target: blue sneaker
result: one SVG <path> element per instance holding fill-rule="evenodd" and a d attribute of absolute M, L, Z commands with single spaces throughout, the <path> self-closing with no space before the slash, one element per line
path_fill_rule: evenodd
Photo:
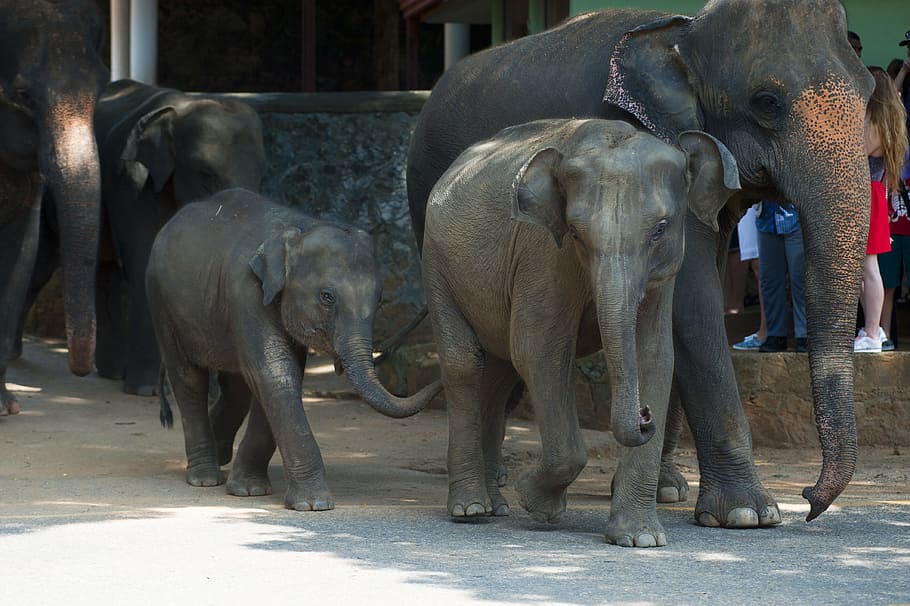
<path fill-rule="evenodd" d="M 733 349 L 743 351 L 758 351 L 762 345 L 762 341 L 757 338 L 757 333 L 746 336 L 741 342 L 735 343 L 732 347 Z"/>

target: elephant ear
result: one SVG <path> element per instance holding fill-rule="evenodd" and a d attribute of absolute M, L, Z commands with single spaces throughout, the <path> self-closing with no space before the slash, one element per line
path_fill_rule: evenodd
<path fill-rule="evenodd" d="M 737 163 L 729 149 L 716 138 L 702 131 L 685 131 L 679 135 L 679 145 L 687 155 L 690 188 L 687 199 L 688 207 L 702 223 L 712 228 L 715 232 L 719 231 L 718 214 L 732 195 L 741 189 Z"/>
<path fill-rule="evenodd" d="M 293 240 L 301 236 L 301 231 L 295 228 L 287 230 L 280 234 L 273 236 L 262 242 L 254 255 L 249 262 L 250 267 L 261 283 L 263 291 L 263 305 L 270 305 L 274 299 L 285 287 L 287 272 L 287 252 Z"/>
<path fill-rule="evenodd" d="M 521 168 L 513 181 L 512 190 L 511 219 L 539 225 L 546 227 L 553 236 L 557 246 L 561 248 L 563 238 L 568 228 L 566 220 L 566 199 L 556 176 L 557 169 L 564 155 L 554 148 L 546 148 L 536 152 Z"/>
<path fill-rule="evenodd" d="M 685 130 L 702 129 L 704 122 L 696 92 L 692 85 L 691 74 L 679 45 L 692 21 L 690 17 L 676 15 L 666 17 L 639 27 L 626 33 L 617 44 L 611 57 L 609 77 L 603 100 L 632 114 L 648 129 L 667 142 L 675 141 L 679 133 Z"/>
<path fill-rule="evenodd" d="M 175 156 L 173 142 L 173 128 L 177 113 L 173 106 L 164 106 L 147 113 L 138 120 L 128 136 L 121 158 L 125 170 L 140 192 L 145 186 L 147 179 L 151 177 L 155 191 L 160 192 L 173 174 L 175 163 Z"/>

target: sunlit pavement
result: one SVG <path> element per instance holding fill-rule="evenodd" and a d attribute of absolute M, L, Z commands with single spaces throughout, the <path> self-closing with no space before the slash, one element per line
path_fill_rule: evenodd
<path fill-rule="evenodd" d="M 595 470 L 572 487 L 568 510 L 558 525 L 535 524 L 520 507 L 512 489 L 504 491 L 514 508 L 511 517 L 455 523 L 445 515 L 445 415 L 431 410 L 407 420 L 386 420 L 356 401 L 309 398 L 306 406 L 323 452 L 337 508 L 331 512 L 297 513 L 281 507 L 284 485 L 277 457 L 270 471 L 276 494 L 247 500 L 227 496 L 222 487 L 198 490 L 183 483 L 182 433 L 158 427 L 156 399 L 123 396 L 110 381 L 69 378 L 58 355 L 43 343 L 30 343 L 9 374 L 22 400 L 23 414 L 0 420 L 0 604 L 208 604 L 273 603 L 342 604 L 887 604 L 910 603 L 910 505 L 904 492 L 877 493 L 872 487 L 859 486 L 811 524 L 803 521 L 808 508 L 795 486 L 774 487 L 785 521 L 773 529 L 738 531 L 701 528 L 693 524 L 694 492 L 688 503 L 658 508 L 670 545 L 655 549 L 627 549 L 605 544 L 602 533 L 609 511 L 609 475 Z M 529 424 L 516 423 L 510 429 L 511 463 L 520 465 L 524 449 L 533 449 L 537 437 Z M 415 441 L 430 453 L 415 457 Z"/>

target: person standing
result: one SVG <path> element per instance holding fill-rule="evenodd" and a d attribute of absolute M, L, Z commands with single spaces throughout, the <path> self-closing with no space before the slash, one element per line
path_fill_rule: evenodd
<path fill-rule="evenodd" d="M 758 247 L 758 236 L 756 226 L 756 211 L 759 205 L 754 205 L 749 207 L 737 226 L 737 232 L 739 243 L 739 254 L 741 263 L 750 265 L 758 283 L 758 294 L 760 313 L 760 326 L 756 332 L 746 336 L 743 340 L 732 345 L 733 349 L 743 351 L 759 351 L 761 346 L 767 337 L 767 325 L 761 291 L 759 252 Z"/>
<path fill-rule="evenodd" d="M 758 350 L 762 352 L 786 352 L 789 327 L 790 307 L 792 307 L 793 327 L 797 352 L 807 352 L 807 334 L 805 304 L 805 282 L 803 240 L 796 209 L 792 204 L 763 199 L 757 215 L 756 226 L 758 234 L 760 281 L 760 289 L 764 314 L 767 325 L 767 337 Z M 789 276 L 790 306 L 787 302 L 787 280 Z"/>
<path fill-rule="evenodd" d="M 870 70 L 875 80 L 875 87 L 867 107 L 865 126 L 865 146 L 869 161 L 871 180 L 871 203 L 868 241 L 862 271 L 862 285 L 861 300 L 865 321 L 854 342 L 854 353 L 877 353 L 882 351 L 882 342 L 887 340 L 887 335 L 881 325 L 884 289 L 877 256 L 891 250 L 887 195 L 886 190 L 890 192 L 898 191 L 897 183 L 900 178 L 904 160 L 908 146 L 905 110 L 892 81 L 885 71 L 873 66 Z"/>

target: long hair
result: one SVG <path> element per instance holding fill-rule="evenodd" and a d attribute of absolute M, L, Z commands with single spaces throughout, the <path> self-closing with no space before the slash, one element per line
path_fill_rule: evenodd
<path fill-rule="evenodd" d="M 901 173 L 908 146 L 908 141 L 905 109 L 891 79 L 885 71 L 879 68 L 870 70 L 874 77 L 875 87 L 867 107 L 867 112 L 870 123 L 876 130 L 880 138 L 887 188 L 891 191 L 897 191 Z"/>

